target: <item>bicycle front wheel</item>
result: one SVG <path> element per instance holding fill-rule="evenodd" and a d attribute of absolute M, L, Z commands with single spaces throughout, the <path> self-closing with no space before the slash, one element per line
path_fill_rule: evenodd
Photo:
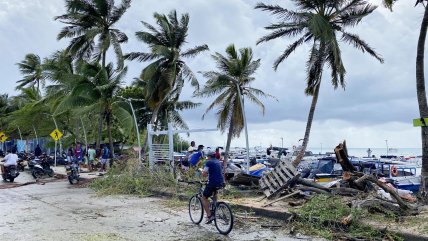
<path fill-rule="evenodd" d="M 196 195 L 194 196 L 192 196 L 189 201 L 189 215 L 192 222 L 196 224 L 200 224 L 203 218 L 203 216 L 204 212 L 202 203 L 201 198 Z"/>
<path fill-rule="evenodd" d="M 218 202 L 215 211 L 215 219 L 214 219 L 216 227 L 220 234 L 226 235 L 230 233 L 232 231 L 234 220 L 233 214 L 231 209 L 229 205 L 224 202 Z"/>

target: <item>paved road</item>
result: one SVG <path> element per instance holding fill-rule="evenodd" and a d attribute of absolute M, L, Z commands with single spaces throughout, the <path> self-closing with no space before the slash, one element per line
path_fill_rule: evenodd
<path fill-rule="evenodd" d="M 265 229 L 260 228 L 260 222 L 275 222 L 271 220 L 258 220 L 254 222 L 246 221 L 237 221 L 236 227 L 228 237 L 217 234 L 214 225 L 205 225 L 197 226 L 190 223 L 187 212 L 186 207 L 169 207 L 167 200 L 150 197 L 143 198 L 127 196 L 121 196 L 99 197 L 91 190 L 87 188 L 77 188 L 68 184 L 67 180 L 47 183 L 43 185 L 35 184 L 12 188 L 0 189 L 0 208 L 2 215 L 0 219 L 0 240 L 27 240 L 38 241 L 53 240 L 57 241 L 62 240 L 102 241 L 115 240 L 261 240 L 303 240 L 287 237 L 286 231 Z"/>

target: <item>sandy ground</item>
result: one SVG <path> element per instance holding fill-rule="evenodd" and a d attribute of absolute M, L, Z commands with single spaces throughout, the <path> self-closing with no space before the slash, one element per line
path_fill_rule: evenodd
<path fill-rule="evenodd" d="M 190 222 L 188 215 L 186 203 L 179 203 L 172 206 L 164 199 L 149 197 L 142 198 L 129 196 L 117 196 L 99 197 L 91 190 L 87 188 L 77 188 L 70 185 L 66 179 L 58 180 L 51 181 L 42 185 L 34 184 L 16 187 L 5 188 L 6 183 L 0 180 L 0 209 L 2 210 L 0 220 L 0 240 L 30 240 L 34 241 L 43 240 L 81 240 L 85 241 L 124 240 L 315 240 L 310 238 L 300 237 L 290 237 L 287 233 L 288 228 L 272 229 L 262 228 L 260 224 L 278 224 L 277 221 L 262 219 L 252 220 L 238 219 L 232 232 L 227 236 L 219 235 L 213 225 L 195 225 Z M 16 182 L 34 181 L 28 173 L 22 173 Z"/>

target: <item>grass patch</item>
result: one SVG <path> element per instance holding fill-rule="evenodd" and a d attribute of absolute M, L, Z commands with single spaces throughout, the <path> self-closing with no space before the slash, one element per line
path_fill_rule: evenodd
<path fill-rule="evenodd" d="M 300 208 L 293 210 L 298 214 L 298 218 L 295 224 L 295 228 L 306 234 L 320 236 L 330 240 L 341 238 L 371 240 L 382 240 L 386 239 L 391 240 L 403 240 L 402 238 L 389 231 L 381 231 L 370 226 L 361 224 L 357 221 L 370 215 L 368 212 L 351 208 L 343 201 L 341 197 L 331 197 L 323 195 L 317 195 Z M 351 221 L 348 223 L 341 222 L 347 217 L 352 217 Z"/>
<path fill-rule="evenodd" d="M 150 190 L 165 190 L 177 192 L 177 184 L 168 167 L 159 167 L 151 172 L 147 167 L 143 166 L 135 159 L 129 159 L 122 162 L 116 162 L 115 164 L 102 178 L 98 178 L 92 182 L 89 186 L 99 194 L 104 195 L 124 194 L 139 195 L 143 196 L 150 194 Z"/>

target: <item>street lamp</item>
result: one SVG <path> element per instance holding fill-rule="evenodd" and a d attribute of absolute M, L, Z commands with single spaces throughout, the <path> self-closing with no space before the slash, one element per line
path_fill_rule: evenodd
<path fill-rule="evenodd" d="M 281 143 L 281 148 L 283 148 L 283 137 L 280 138 L 282 142 Z"/>
<path fill-rule="evenodd" d="M 139 153 L 139 161 L 141 161 L 141 146 L 139 130 L 137 121 L 135 113 L 135 111 L 132 104 L 131 99 L 127 99 L 121 96 L 118 96 L 123 99 L 130 105 L 132 112 L 136 129 L 137 134 L 137 138 L 139 150 L 138 155 Z"/>

